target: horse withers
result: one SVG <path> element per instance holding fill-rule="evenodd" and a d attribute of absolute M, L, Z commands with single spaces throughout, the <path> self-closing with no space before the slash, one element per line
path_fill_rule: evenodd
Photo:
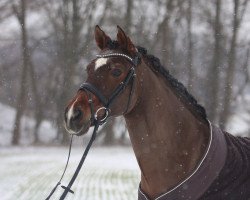
<path fill-rule="evenodd" d="M 198 199 L 207 200 L 245 200 L 250 199 L 250 138 L 238 138 L 224 132 L 209 122 L 205 110 L 186 89 L 181 83 L 172 76 L 161 64 L 158 58 L 147 53 L 146 49 L 135 45 L 118 25 L 117 41 L 112 40 L 96 25 L 95 32 L 96 45 L 101 49 L 99 55 L 87 65 L 87 80 L 80 88 L 76 95 L 70 102 L 65 111 L 65 125 L 69 133 L 80 135 L 85 134 L 93 124 L 93 112 L 96 119 L 105 119 L 109 116 L 124 116 L 135 155 L 141 171 L 141 180 L 138 192 L 138 200 L 145 200 L 154 199 L 161 200 L 185 200 L 189 199 L 194 200 Z"/>

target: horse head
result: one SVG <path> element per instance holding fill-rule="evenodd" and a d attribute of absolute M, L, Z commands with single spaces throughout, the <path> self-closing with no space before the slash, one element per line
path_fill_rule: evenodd
<path fill-rule="evenodd" d="M 105 121 L 107 116 L 117 116 L 125 114 L 131 111 L 137 102 L 138 97 L 139 85 L 136 79 L 134 80 L 139 59 L 138 52 L 131 40 L 119 26 L 117 26 L 117 41 L 112 41 L 100 27 L 96 25 L 95 30 L 95 40 L 97 45 L 101 50 L 98 56 L 87 65 L 87 79 L 85 83 L 83 83 L 77 93 L 68 104 L 65 110 L 65 126 L 69 133 L 72 134 L 81 135 L 87 132 L 90 127 L 94 124 L 94 120 Z"/>

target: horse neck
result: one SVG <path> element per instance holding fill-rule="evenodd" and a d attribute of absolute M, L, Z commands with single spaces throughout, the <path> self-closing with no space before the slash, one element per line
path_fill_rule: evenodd
<path fill-rule="evenodd" d="M 177 97 L 161 75 L 157 75 L 150 70 L 145 64 L 139 67 L 138 78 L 142 83 L 142 88 L 139 103 L 125 118 L 133 148 L 141 171 L 141 187 L 143 191 L 147 193 L 149 197 L 154 198 L 160 194 L 165 192 L 187 177 L 195 168 L 204 155 L 209 139 L 209 128 L 207 124 L 201 120 L 197 119 Z"/>

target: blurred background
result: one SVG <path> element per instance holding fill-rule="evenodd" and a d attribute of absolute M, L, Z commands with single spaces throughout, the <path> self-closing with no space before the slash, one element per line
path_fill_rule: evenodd
<path fill-rule="evenodd" d="M 94 28 L 98 23 L 111 37 L 116 38 L 116 25 L 121 26 L 131 38 L 134 43 L 147 48 L 148 52 L 160 58 L 163 64 L 178 80 L 182 82 L 201 104 L 205 106 L 210 121 L 236 135 L 250 136 L 250 31 L 250 0 L 213 0 L 209 1 L 201 0 L 127 0 L 121 1 L 113 0 L 0 0 L 0 145 L 1 159 L 5 159 L 9 156 L 23 152 L 29 153 L 40 152 L 39 156 L 50 153 L 43 147 L 50 147 L 55 152 L 54 156 L 58 155 L 53 146 L 61 153 L 66 155 L 66 150 L 62 146 L 68 144 L 69 137 L 63 126 L 63 113 L 67 102 L 76 92 L 79 86 L 86 78 L 85 66 L 99 53 L 94 40 Z M 130 146 L 127 131 L 122 118 L 117 118 L 109 121 L 100 131 L 100 135 L 97 139 L 98 146 L 115 146 L 108 150 L 108 154 L 113 152 L 120 148 L 125 157 L 132 154 L 131 150 L 123 146 Z M 80 144 L 85 143 L 86 139 L 79 138 L 75 143 Z M 22 162 L 17 160 L 12 162 L 6 159 L 4 163 L 14 164 Z M 14 198 L 6 193 L 5 199 Z M 103 155 L 101 148 L 96 151 Z M 105 199 L 102 195 L 99 199 Z M 26 196 L 22 198 L 30 199 Z"/>

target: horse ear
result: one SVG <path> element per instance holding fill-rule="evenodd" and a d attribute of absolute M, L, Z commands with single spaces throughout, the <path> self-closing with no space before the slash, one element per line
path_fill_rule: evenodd
<path fill-rule="evenodd" d="M 96 25 L 95 30 L 95 38 L 97 46 L 102 50 L 107 47 L 108 42 L 111 41 L 110 37 L 106 35 L 104 31 L 102 30 L 101 29 L 98 25 Z"/>
<path fill-rule="evenodd" d="M 117 40 L 119 44 L 122 48 L 126 50 L 131 54 L 133 55 L 136 54 L 137 51 L 136 48 L 129 37 L 127 36 L 120 26 L 117 25 L 118 32 L 117 33 Z"/>

